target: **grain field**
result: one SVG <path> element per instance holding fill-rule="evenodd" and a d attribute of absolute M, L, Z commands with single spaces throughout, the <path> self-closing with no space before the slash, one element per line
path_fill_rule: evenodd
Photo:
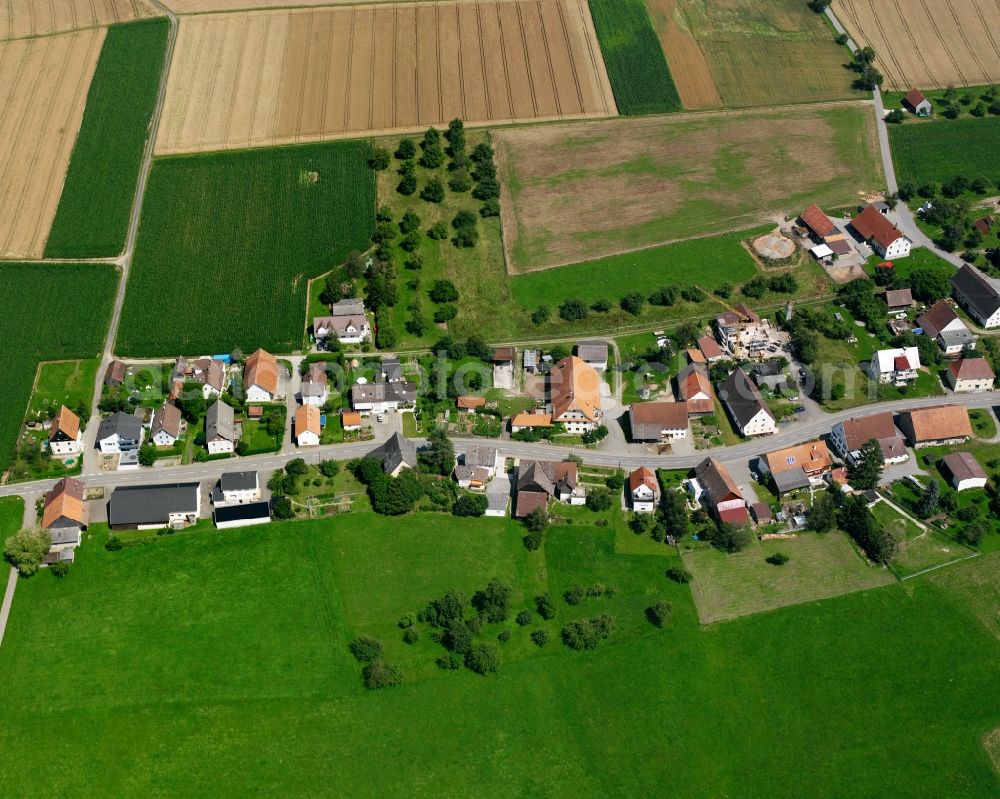
<path fill-rule="evenodd" d="M 684 108 L 690 110 L 719 107 L 722 103 L 705 56 L 689 28 L 680 24 L 677 9 L 677 0 L 647 0 L 648 10 L 671 69 L 671 73 Z"/>
<path fill-rule="evenodd" d="M 586 0 L 510 0 L 471 2 L 402 3 L 202 15 L 182 18 L 157 145 L 158 155 L 301 142 L 356 136 L 363 133 L 417 130 L 459 117 L 470 123 L 615 116 L 616 109 Z"/>
<path fill-rule="evenodd" d="M 0 4 L 0 40 L 18 39 L 52 34 L 135 20 L 157 15 L 153 6 L 146 0 L 6 0 Z"/>
<path fill-rule="evenodd" d="M 881 3 L 870 0 L 836 0 L 833 7 L 838 17 L 859 45 L 873 47 L 878 57 L 878 66 L 885 76 L 884 88 L 902 90 L 914 87 L 939 88 L 951 85 L 981 85 L 1000 82 L 1000 0 L 887 0 Z"/>
<path fill-rule="evenodd" d="M 65 179 L 71 153 L 81 122 L 89 86 L 105 36 L 105 28 L 93 28 L 77 32 L 47 37 L 0 42 L 0 258 L 36 258 L 42 255 Z"/>

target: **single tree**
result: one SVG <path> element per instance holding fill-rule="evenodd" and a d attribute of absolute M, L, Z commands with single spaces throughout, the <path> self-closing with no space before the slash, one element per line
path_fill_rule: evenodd
<path fill-rule="evenodd" d="M 51 536 L 47 530 L 35 528 L 21 530 L 5 540 L 4 557 L 25 577 L 35 574 L 42 563 L 51 545 Z"/>
<path fill-rule="evenodd" d="M 851 486 L 860 490 L 871 490 L 877 486 L 885 464 L 882 448 L 877 440 L 873 439 L 865 443 L 862 447 L 859 455 L 854 462 L 849 464 L 848 473 Z"/>

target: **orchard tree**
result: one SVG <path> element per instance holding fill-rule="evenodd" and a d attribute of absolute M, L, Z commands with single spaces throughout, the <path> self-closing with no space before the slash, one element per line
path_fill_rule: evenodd
<path fill-rule="evenodd" d="M 51 545 L 51 536 L 47 530 L 36 528 L 22 530 L 6 539 L 4 553 L 6 559 L 25 577 L 35 574 L 42 563 Z"/>

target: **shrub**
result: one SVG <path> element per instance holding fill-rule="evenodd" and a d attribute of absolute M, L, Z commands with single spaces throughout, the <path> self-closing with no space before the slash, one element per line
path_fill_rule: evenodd
<path fill-rule="evenodd" d="M 550 639 L 549 633 L 543 629 L 533 630 L 530 636 L 533 643 L 540 647 L 546 646 Z"/>
<path fill-rule="evenodd" d="M 448 184 L 451 191 L 458 193 L 464 193 L 469 191 L 472 187 L 472 181 L 468 171 L 464 168 L 459 168 L 454 171 L 449 178 Z"/>
<path fill-rule="evenodd" d="M 376 171 L 381 171 L 387 169 L 390 164 L 390 154 L 385 148 L 379 147 L 374 147 L 369 162 L 369 166 Z"/>
<path fill-rule="evenodd" d="M 588 307 L 580 298 L 568 298 L 560 305 L 559 314 L 561 318 L 567 321 L 579 321 L 585 319 L 588 313 Z"/>
<path fill-rule="evenodd" d="M 373 690 L 394 686 L 400 684 L 403 676 L 401 671 L 397 666 L 389 664 L 382 660 L 378 659 L 366 665 L 362 671 L 363 683 L 366 689 Z"/>
<path fill-rule="evenodd" d="M 551 312 L 550 308 L 544 304 L 536 308 L 532 314 L 532 322 L 536 325 L 540 325 L 546 322 L 550 318 Z"/>
<path fill-rule="evenodd" d="M 467 668 L 479 674 L 495 673 L 499 669 L 500 661 L 498 648 L 494 645 L 483 643 L 478 643 L 471 646 L 465 655 L 465 664 Z"/>
<path fill-rule="evenodd" d="M 480 214 L 483 218 L 498 217 L 500 216 L 501 210 L 499 200 L 495 198 L 492 198 L 483 202 L 480 208 Z"/>
<path fill-rule="evenodd" d="M 444 187 L 437 178 L 431 178 L 423 189 L 420 194 L 420 198 L 430 203 L 438 204 L 443 201 L 445 194 Z"/>
<path fill-rule="evenodd" d="M 124 545 L 123 540 L 118 536 L 113 534 L 108 537 L 105 543 L 105 549 L 108 551 L 118 551 L 122 549 Z"/>
<path fill-rule="evenodd" d="M 433 316 L 435 323 L 445 323 L 457 317 L 458 311 L 457 306 L 451 303 L 447 303 L 436 307 L 434 311 Z"/>
<path fill-rule="evenodd" d="M 535 597 L 536 610 L 543 619 L 549 620 L 555 617 L 556 613 L 556 606 L 549 592 Z"/>
<path fill-rule="evenodd" d="M 539 529 L 529 529 L 527 533 L 523 536 L 522 541 L 526 549 L 530 551 L 536 551 L 541 547 L 543 539 L 543 531 Z"/>
<path fill-rule="evenodd" d="M 580 586 L 576 586 L 564 592 L 564 598 L 567 603 L 574 606 L 579 604 L 586 598 L 587 594 L 586 589 Z"/>
<path fill-rule="evenodd" d="M 407 614 L 402 617 L 398 623 L 398 627 L 402 629 L 406 629 L 412 627 L 415 623 L 416 620 L 412 614 Z"/>
<path fill-rule="evenodd" d="M 602 615 L 591 619 L 576 620 L 563 627 L 561 633 L 564 643 L 571 649 L 580 650 L 584 649 L 588 650 L 595 649 L 601 640 L 608 638 L 614 630 L 613 618 L 606 614 Z"/>
<path fill-rule="evenodd" d="M 417 186 L 417 180 L 415 176 L 411 174 L 403 175 L 397 187 L 397 192 L 404 196 L 409 196 L 415 193 Z"/>
<path fill-rule="evenodd" d="M 429 296 L 431 300 L 437 303 L 441 303 L 454 302 L 458 300 L 459 294 L 457 289 L 452 281 L 445 279 L 439 279 L 434 281 L 433 285 L 429 292 Z"/>
<path fill-rule="evenodd" d="M 419 631 L 414 627 L 408 627 L 404 632 L 402 638 L 404 643 L 413 645 L 420 640 Z"/>
<path fill-rule="evenodd" d="M 440 668 L 447 670 L 459 670 L 464 664 L 464 660 L 461 654 L 450 652 L 437 658 L 436 664 Z"/>
<path fill-rule="evenodd" d="M 399 160 L 404 161 L 408 161 L 414 158 L 416 154 L 416 147 L 413 141 L 409 138 L 405 138 L 400 141 L 394 156 Z"/>
<path fill-rule="evenodd" d="M 479 517 L 484 515 L 488 505 L 488 500 L 486 496 L 482 494 L 463 494 L 456 502 L 453 508 L 454 515 L 464 517 Z"/>
<path fill-rule="evenodd" d="M 677 583 L 682 584 L 690 583 L 692 579 L 692 575 L 690 571 L 683 566 L 679 565 L 675 565 L 668 568 L 665 573 L 667 578 Z"/>
<path fill-rule="evenodd" d="M 37 572 L 51 545 L 51 535 L 45 529 L 24 529 L 6 539 L 4 553 L 6 559 L 19 570 L 23 576 L 30 576 Z"/>
<path fill-rule="evenodd" d="M 60 560 L 52 564 L 49 568 L 49 570 L 54 577 L 59 578 L 65 577 L 69 573 L 71 564 L 69 562 Z"/>
<path fill-rule="evenodd" d="M 443 220 L 439 220 L 432 225 L 428 230 L 427 236 L 434 240 L 443 240 L 447 238 L 448 234 L 447 224 Z"/>
<path fill-rule="evenodd" d="M 339 462 L 332 460 L 323 460 L 319 466 L 319 470 L 322 475 L 328 478 L 334 477 L 339 473 L 340 467 Z"/>
<path fill-rule="evenodd" d="M 672 614 L 672 607 L 671 603 L 661 599 L 646 609 L 646 615 L 649 621 L 657 627 L 661 628 L 669 621 Z"/>
<path fill-rule="evenodd" d="M 615 497 L 610 490 L 604 487 L 597 487 L 590 490 L 587 495 L 586 500 L 586 506 L 591 510 L 595 512 L 600 512 L 610 509 L 614 503 Z"/>
<path fill-rule="evenodd" d="M 621 299 L 620 304 L 621 308 L 627 312 L 636 316 L 640 315 L 645 299 L 639 292 L 633 292 L 626 295 Z"/>
<path fill-rule="evenodd" d="M 510 640 L 512 634 L 509 629 L 503 629 L 497 636 L 498 642 L 505 643 Z"/>
<path fill-rule="evenodd" d="M 776 552 L 765 559 L 766 562 L 772 565 L 781 566 L 785 565 L 789 560 L 790 557 L 780 552 Z"/>
<path fill-rule="evenodd" d="M 516 623 L 520 626 L 526 626 L 531 623 L 532 619 L 532 613 L 528 610 L 521 610 L 517 615 L 515 619 Z"/>
<path fill-rule="evenodd" d="M 488 622 L 495 623 L 504 621 L 508 618 L 510 611 L 510 604 L 513 593 L 511 586 L 495 578 L 482 590 L 475 593 L 472 599 L 472 605 Z"/>
<path fill-rule="evenodd" d="M 361 636 L 350 642 L 349 649 L 354 657 L 360 662 L 371 663 L 381 658 L 383 652 L 381 643 L 378 640 L 368 636 Z"/>

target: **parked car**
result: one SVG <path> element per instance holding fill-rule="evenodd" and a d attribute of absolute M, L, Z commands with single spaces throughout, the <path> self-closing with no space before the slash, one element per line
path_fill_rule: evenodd
<path fill-rule="evenodd" d="M 797 414 L 803 413 L 807 410 L 804 406 L 800 405 L 800 406 L 796 407 L 794 412 Z"/>

